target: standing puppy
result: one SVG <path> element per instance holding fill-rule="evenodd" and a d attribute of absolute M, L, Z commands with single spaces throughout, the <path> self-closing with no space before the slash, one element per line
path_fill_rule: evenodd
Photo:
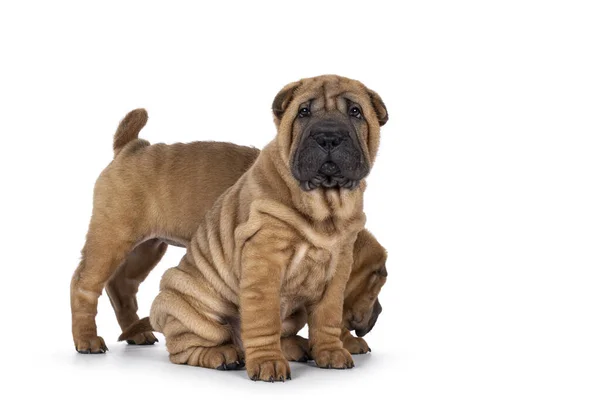
<path fill-rule="evenodd" d="M 242 365 L 243 353 L 248 374 L 252 379 L 268 381 L 283 380 L 291 375 L 289 365 L 282 353 L 280 339 L 290 327 L 285 322 L 302 310 L 307 310 L 311 354 L 318 366 L 326 368 L 351 368 L 353 359 L 340 340 L 344 294 L 353 263 L 353 249 L 358 233 L 364 228 L 363 197 L 365 179 L 373 164 L 379 144 L 379 129 L 387 120 L 387 111 L 380 97 L 357 81 L 337 76 L 329 75 L 302 80 L 288 85 L 274 98 L 273 109 L 278 130 L 276 138 L 265 147 L 249 170 L 219 198 L 204 218 L 188 246 L 188 250 L 178 266 L 167 270 L 161 281 L 161 291 L 153 303 L 150 315 L 151 326 L 165 335 L 171 362 L 215 368 Z"/>

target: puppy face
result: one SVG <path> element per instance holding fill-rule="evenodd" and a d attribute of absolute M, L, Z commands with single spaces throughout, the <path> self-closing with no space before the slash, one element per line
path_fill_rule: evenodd
<path fill-rule="evenodd" d="M 387 111 L 383 102 L 377 94 L 357 81 L 333 75 L 327 75 L 303 80 L 288 85 L 277 95 L 273 103 L 273 110 L 278 130 L 278 143 L 282 157 L 289 165 L 291 173 L 303 190 L 310 191 L 319 188 L 339 188 L 354 189 L 368 174 L 374 161 L 379 144 L 379 128 L 388 120 Z"/>
<path fill-rule="evenodd" d="M 354 265 L 345 291 L 344 310 L 343 318 L 346 328 L 350 330 L 355 330 L 356 335 L 361 337 L 365 335 L 373 328 L 382 309 L 378 296 L 387 279 L 387 271 L 386 266 L 387 254 L 385 250 L 368 231 L 362 231 L 359 235 L 354 250 Z"/>

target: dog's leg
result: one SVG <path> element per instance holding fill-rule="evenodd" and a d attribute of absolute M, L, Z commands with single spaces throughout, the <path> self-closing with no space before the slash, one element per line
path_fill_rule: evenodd
<path fill-rule="evenodd" d="M 159 239 L 152 239 L 138 245 L 135 249 L 128 254 L 125 260 L 117 269 L 107 282 L 106 287 L 106 291 L 109 297 L 121 329 L 124 330 L 139 319 L 137 313 L 138 307 L 136 296 L 139 286 L 143 280 L 147 277 L 150 272 L 158 263 L 165 253 L 168 245 Z M 145 332 L 126 339 L 129 344 L 146 345 L 151 345 L 158 341 L 152 332 Z"/>
<path fill-rule="evenodd" d="M 221 370 L 238 369 L 244 367 L 244 360 L 243 351 L 236 345 L 235 330 L 227 321 L 226 315 L 231 315 L 235 313 L 235 307 L 215 293 L 206 282 L 194 273 L 194 266 L 189 265 L 185 255 L 179 266 L 166 271 L 161 281 L 162 290 L 155 299 L 152 305 L 150 313 L 150 321 L 154 329 L 164 334 L 171 362 Z M 191 291 L 201 295 L 201 299 L 195 299 L 189 295 Z M 190 275 L 194 276 L 190 282 Z"/>
<path fill-rule="evenodd" d="M 212 285 L 200 271 L 193 259 L 194 250 L 190 248 L 177 267 L 168 269 L 161 279 L 161 291 L 154 300 L 150 312 L 150 322 L 153 329 L 164 334 L 167 348 L 170 354 L 170 360 L 174 363 L 218 369 L 238 369 L 244 366 L 243 352 L 239 344 L 239 333 L 236 329 L 237 323 L 231 321 L 236 319 L 237 307 L 213 289 Z"/>
<path fill-rule="evenodd" d="M 309 342 L 312 356 L 319 367 L 341 369 L 352 368 L 354 363 L 350 353 L 343 346 L 341 339 L 342 313 L 345 287 L 349 277 L 352 263 L 352 251 L 348 249 L 343 249 L 338 260 L 336 272 L 326 289 L 321 300 L 308 310 Z"/>
<path fill-rule="evenodd" d="M 288 264 L 291 255 L 285 251 L 289 243 L 281 235 L 281 231 L 275 227 L 260 231 L 245 243 L 242 255 L 242 267 L 240 283 L 240 302 L 241 334 L 246 356 L 246 367 L 248 375 L 252 380 L 271 381 L 284 381 L 291 377 L 290 367 L 282 352 L 281 345 L 282 330 L 280 293 L 282 276 L 282 266 Z M 274 242 L 279 245 L 273 252 L 265 252 L 264 249 L 273 248 Z"/>
<path fill-rule="evenodd" d="M 194 322 L 194 326 L 201 326 L 201 333 L 185 325 L 178 319 L 170 317 L 161 330 L 165 336 L 167 348 L 170 354 L 170 360 L 174 363 L 223 370 L 239 369 L 244 367 L 244 359 L 242 350 L 233 344 L 230 331 L 223 325 L 206 316 L 197 313 Z"/>
<path fill-rule="evenodd" d="M 104 353 L 107 349 L 104 340 L 97 334 L 96 319 L 98 299 L 108 279 L 125 258 L 126 254 L 131 250 L 133 243 L 129 241 L 121 241 L 115 235 L 88 232 L 88 238 L 82 252 L 82 259 L 72 278 L 70 291 L 71 295 L 72 331 L 75 346 L 77 351 L 81 353 L 91 354 Z"/>
<path fill-rule="evenodd" d="M 308 340 L 296 334 L 304 327 L 307 321 L 307 314 L 305 308 L 301 308 L 283 321 L 282 326 L 281 348 L 285 358 L 289 361 L 306 362 L 310 359 Z"/>

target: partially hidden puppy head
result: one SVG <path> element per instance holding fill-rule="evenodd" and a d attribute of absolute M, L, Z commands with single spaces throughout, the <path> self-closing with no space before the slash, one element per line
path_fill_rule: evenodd
<path fill-rule="evenodd" d="M 292 174 L 303 190 L 310 191 L 321 187 L 326 189 L 335 187 L 353 189 L 368 175 L 373 164 L 379 145 L 379 130 L 388 120 L 387 110 L 380 96 L 358 81 L 334 75 L 325 75 L 317 77 L 304 79 L 287 85 L 275 97 L 272 108 L 278 130 L 277 140 L 281 157 L 288 163 Z"/>
<path fill-rule="evenodd" d="M 361 337 L 367 334 L 374 326 L 382 309 L 378 296 L 387 279 L 387 271 L 386 266 L 387 252 L 368 231 L 364 230 L 359 233 L 354 249 L 354 262 L 352 272 L 346 287 L 344 305 L 343 319 L 346 329 L 354 330 L 357 336 Z"/>

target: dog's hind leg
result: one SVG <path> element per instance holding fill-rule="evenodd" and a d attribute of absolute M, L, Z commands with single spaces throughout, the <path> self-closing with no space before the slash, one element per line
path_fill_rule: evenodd
<path fill-rule="evenodd" d="M 190 260 L 191 256 L 188 250 L 177 267 L 168 269 L 161 279 L 161 291 L 154 300 L 150 312 L 150 321 L 153 329 L 164 334 L 167 349 L 170 354 L 170 359 L 173 363 L 225 370 L 242 368 L 244 364 L 244 355 L 240 345 L 239 333 L 236 327 L 237 323 L 230 323 L 237 315 L 237 306 L 219 293 Z"/>
<path fill-rule="evenodd" d="M 245 364 L 243 351 L 233 343 L 228 328 L 204 316 L 197 314 L 195 324 L 203 324 L 202 335 L 192 331 L 180 321 L 174 318 L 169 318 L 163 329 L 166 340 L 166 345 L 170 355 L 170 361 L 176 364 L 184 364 L 222 370 L 231 370 L 243 368 Z"/>
<path fill-rule="evenodd" d="M 104 353 L 107 349 L 104 340 L 97 334 L 96 319 L 98 299 L 107 281 L 135 244 L 128 240 L 123 240 L 115 231 L 107 232 L 97 227 L 92 222 L 82 254 L 82 259 L 72 278 L 70 292 L 71 296 L 72 332 L 76 350 L 81 353 L 91 354 Z"/>
<path fill-rule="evenodd" d="M 221 297 L 211 295 L 211 291 L 205 291 L 200 282 L 189 283 L 185 281 L 187 273 L 172 268 L 164 274 L 161 283 L 162 290 L 153 302 L 150 314 L 150 319 L 153 329 L 164 334 L 171 362 L 178 364 L 184 364 L 222 370 L 239 369 L 244 367 L 244 357 L 243 350 L 236 344 L 234 328 L 226 322 L 227 318 L 207 305 L 211 305 L 224 310 L 228 308 L 232 311 L 231 305 L 222 302 Z M 194 290 L 200 289 L 205 294 L 200 301 L 192 298 L 182 292 L 187 292 L 186 288 Z M 170 281 L 177 286 L 165 288 L 170 285 Z"/>
<path fill-rule="evenodd" d="M 161 259 L 167 250 L 168 245 L 159 239 L 151 239 L 140 244 L 128 254 L 124 262 L 119 266 L 111 277 L 106 285 L 106 290 L 116 315 L 119 324 L 122 330 L 124 330 L 139 319 L 137 314 L 138 306 L 136 296 L 139 286 Z M 147 345 L 156 343 L 158 341 L 152 332 L 145 332 L 126 339 L 128 344 Z"/>
<path fill-rule="evenodd" d="M 281 343 L 281 348 L 284 356 L 288 361 L 305 362 L 311 359 L 308 344 L 308 340 L 296 334 L 304 327 L 307 321 L 307 314 L 306 309 L 301 308 L 287 318 L 282 322 Z"/>

